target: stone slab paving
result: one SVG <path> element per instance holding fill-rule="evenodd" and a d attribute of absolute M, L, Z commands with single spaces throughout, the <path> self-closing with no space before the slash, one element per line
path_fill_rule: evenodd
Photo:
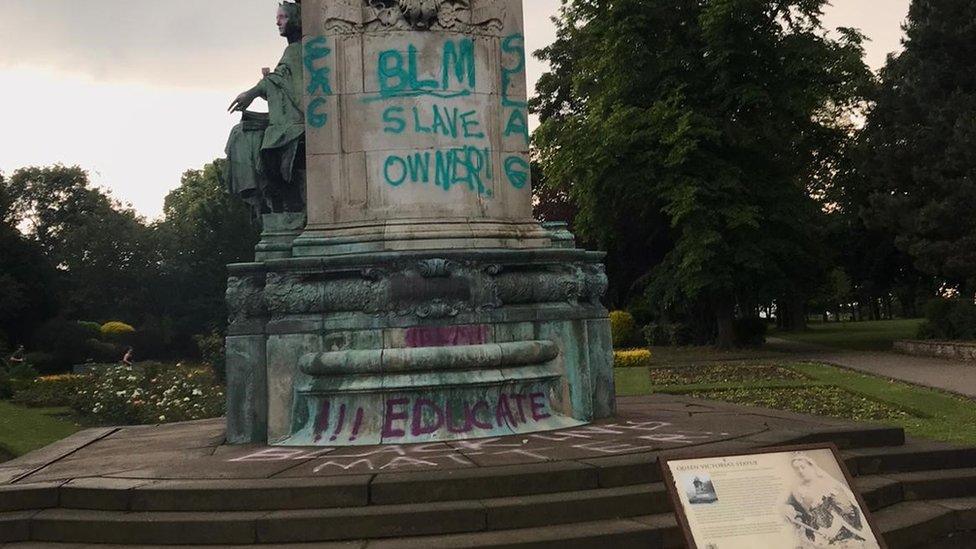
<path fill-rule="evenodd" d="M 789 341 L 777 338 L 769 338 L 768 343 L 772 349 L 786 352 L 801 360 L 808 360 L 826 363 L 874 375 L 898 380 L 955 393 L 972 398 L 976 398 L 976 363 L 956 360 L 906 355 L 892 352 L 866 352 L 842 350 L 813 344 Z"/>
<path fill-rule="evenodd" d="M 774 443 L 823 430 L 834 432 L 858 428 L 851 422 L 665 395 L 620 398 L 618 417 L 587 426 L 550 432 L 485 439 L 423 444 L 336 448 L 308 448 L 224 445 L 224 425 L 221 419 L 168 425 L 89 430 L 1 466 L 0 485 L 69 481 L 73 479 L 116 479 L 121 490 L 164 480 L 177 487 L 178 481 L 318 478 L 334 476 L 369 478 L 373 475 L 474 470 L 490 467 L 522 466 L 588 466 L 613 457 L 697 448 L 730 449 Z M 71 485 L 83 494 L 88 481 L 74 480 Z"/>

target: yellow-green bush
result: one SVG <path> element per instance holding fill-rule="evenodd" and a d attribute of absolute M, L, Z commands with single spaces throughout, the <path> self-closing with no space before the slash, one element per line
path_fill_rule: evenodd
<path fill-rule="evenodd" d="M 614 348 L 624 348 L 634 345 L 637 332 L 637 327 L 634 317 L 629 313 L 625 311 L 614 311 L 610 313 L 612 340 Z"/>
<path fill-rule="evenodd" d="M 614 351 L 614 368 L 644 368 L 650 366 L 651 354 L 649 350 L 643 349 L 636 350 Z"/>
<path fill-rule="evenodd" d="M 134 327 L 123 322 L 115 321 L 104 323 L 100 328 L 101 334 L 105 339 L 112 341 L 127 341 L 136 331 Z"/>

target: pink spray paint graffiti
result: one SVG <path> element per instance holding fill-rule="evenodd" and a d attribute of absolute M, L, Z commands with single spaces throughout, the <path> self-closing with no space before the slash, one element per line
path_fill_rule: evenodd
<path fill-rule="evenodd" d="M 461 326 L 426 327 L 407 328 L 405 336 L 407 347 L 413 348 L 430 347 L 445 347 L 486 344 L 490 337 L 490 327 L 486 325 L 463 325 Z"/>
<path fill-rule="evenodd" d="M 435 438 L 439 434 L 463 435 L 504 431 L 542 422 L 553 417 L 546 394 L 536 392 L 528 394 L 501 394 L 491 400 L 483 399 L 472 402 L 436 402 L 432 399 L 420 397 L 411 398 L 407 397 L 385 399 L 382 407 L 381 436 L 384 441 L 396 442 L 408 437 L 415 439 L 426 437 Z M 348 432 L 348 442 L 354 442 L 360 436 L 368 407 L 358 406 L 353 414 L 350 406 L 344 403 L 337 405 L 330 400 L 325 400 L 319 409 L 314 422 L 314 442 L 319 443 L 328 438 L 329 442 L 335 442 L 343 438 L 344 432 Z"/>

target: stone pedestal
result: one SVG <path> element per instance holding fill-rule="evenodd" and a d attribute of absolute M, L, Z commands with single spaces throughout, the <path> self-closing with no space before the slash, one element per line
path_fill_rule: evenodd
<path fill-rule="evenodd" d="M 425 16 L 402 13 L 396 1 L 312 0 L 305 2 L 305 61 L 307 69 L 309 125 L 307 135 L 310 174 L 308 228 L 295 246 L 296 255 L 313 256 L 391 250 L 470 248 L 528 248 L 548 246 L 547 235 L 532 218 L 524 44 L 521 0 L 437 0 L 438 10 Z"/>
<path fill-rule="evenodd" d="M 256 263 L 232 266 L 228 292 L 231 320 L 228 344 L 229 439 L 234 442 L 264 442 L 287 445 L 357 445 L 453 440 L 558 429 L 606 417 L 614 413 L 611 341 L 606 309 L 599 303 L 607 284 L 599 254 L 578 250 L 565 224 L 542 226 L 532 218 L 521 0 L 442 0 L 416 3 L 394 0 L 307 0 L 303 1 L 307 128 L 308 216 L 300 235 L 293 220 L 277 219 L 262 239 Z"/>
<path fill-rule="evenodd" d="M 599 300 L 607 286 L 598 255 L 578 250 L 552 248 L 541 250 L 467 250 L 431 252 L 399 252 L 336 257 L 266 261 L 263 265 L 234 265 L 229 295 L 232 310 L 250 312 L 236 317 L 227 341 L 232 423 L 254 425 L 233 429 L 241 441 L 263 438 L 262 417 L 266 417 L 269 442 L 307 446 L 421 442 L 503 435 L 568 427 L 613 414 L 614 406 L 609 324 Z"/>

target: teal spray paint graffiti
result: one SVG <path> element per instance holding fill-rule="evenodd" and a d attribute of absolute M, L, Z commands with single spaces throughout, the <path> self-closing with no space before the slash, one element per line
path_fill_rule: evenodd
<path fill-rule="evenodd" d="M 324 127 L 328 121 L 328 113 L 323 110 L 327 103 L 324 96 L 332 95 L 331 78 L 331 66 L 316 64 L 331 57 L 332 49 L 328 47 L 328 40 L 323 37 L 317 37 L 305 43 L 303 56 L 305 69 L 309 76 L 309 82 L 306 90 L 309 96 L 309 102 L 306 108 L 307 125 L 317 129 Z"/>

